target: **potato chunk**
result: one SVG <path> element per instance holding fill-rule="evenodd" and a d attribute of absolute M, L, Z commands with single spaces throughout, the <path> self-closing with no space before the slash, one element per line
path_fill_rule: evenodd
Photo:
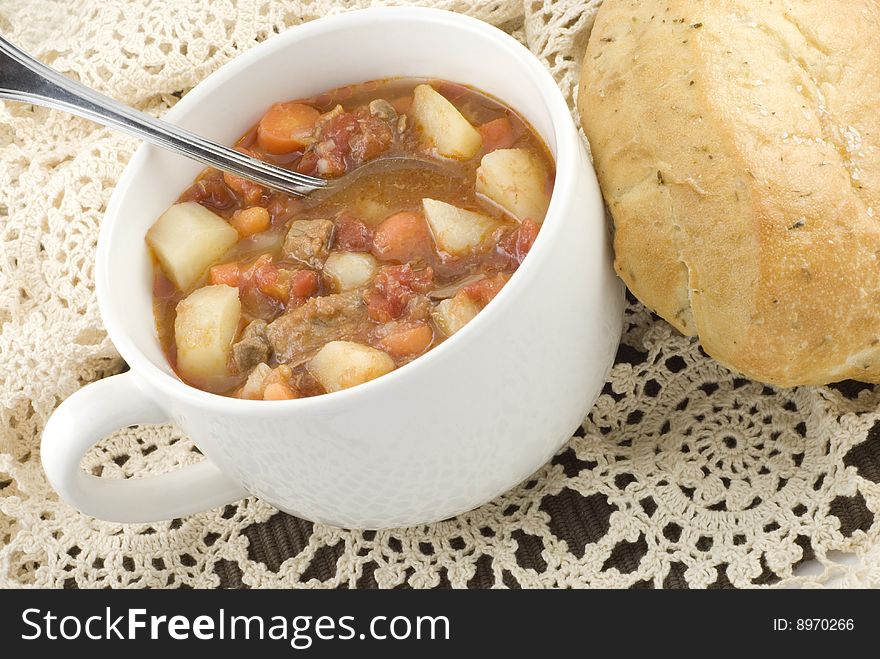
<path fill-rule="evenodd" d="M 530 219 L 539 224 L 543 222 L 550 199 L 547 183 L 547 173 L 539 161 L 525 149 L 499 149 L 489 153 L 482 158 L 480 166 L 476 172 L 476 192 L 499 206 L 520 221 Z"/>
<path fill-rule="evenodd" d="M 324 345 L 307 365 L 309 371 L 327 392 L 339 391 L 369 381 L 394 370 L 395 364 L 392 358 L 386 353 L 359 343 L 347 341 L 333 341 Z"/>
<path fill-rule="evenodd" d="M 377 266 L 375 258 L 371 254 L 352 252 L 333 252 L 327 258 L 324 264 L 324 274 L 332 281 L 338 292 L 343 292 L 355 289 L 365 285 L 372 279 L 376 272 Z"/>
<path fill-rule="evenodd" d="M 462 209 L 444 202 L 426 198 L 422 200 L 424 213 L 438 249 L 454 256 L 459 256 L 477 253 L 486 248 L 493 233 L 500 225 L 498 221 L 482 214 Z"/>
<path fill-rule="evenodd" d="M 443 300 L 437 305 L 433 313 L 434 320 L 441 331 L 450 336 L 458 331 L 479 313 L 480 307 L 465 293 L 460 291 L 454 297 Z"/>
<path fill-rule="evenodd" d="M 206 269 L 221 257 L 238 239 L 238 232 L 222 218 L 194 201 L 171 205 L 147 231 L 146 240 L 158 259 L 164 274 L 181 290 L 187 290 L 196 283 Z"/>
<path fill-rule="evenodd" d="M 427 145 L 436 149 L 437 154 L 444 157 L 465 160 L 474 156 L 481 147 L 482 139 L 478 131 L 471 125 L 451 102 L 427 84 L 421 84 L 415 88 L 412 104 L 409 113 L 416 125 L 421 131 L 424 141 Z"/>
<path fill-rule="evenodd" d="M 182 376 L 195 384 L 205 385 L 229 375 L 228 362 L 233 342 L 238 329 L 241 312 L 238 289 L 225 285 L 214 285 L 197 289 L 178 303 L 174 329 L 177 352 L 177 367 Z"/>

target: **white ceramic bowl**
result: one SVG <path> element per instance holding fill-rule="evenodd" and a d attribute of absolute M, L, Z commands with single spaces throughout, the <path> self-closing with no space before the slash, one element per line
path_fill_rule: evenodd
<path fill-rule="evenodd" d="M 42 438 L 42 460 L 49 480 L 63 498 L 87 514 L 116 522 L 146 522 L 190 514 L 253 494 L 286 511 L 314 521 L 348 527 L 377 528 L 411 525 L 443 519 L 481 505 L 529 476 L 555 453 L 580 423 L 600 391 L 613 358 L 621 329 L 623 290 L 611 267 L 610 247 L 598 185 L 568 108 L 552 77 L 533 55 L 508 35 L 475 19 L 429 9 L 372 9 L 325 18 L 286 31 L 228 63 L 188 93 L 165 118 L 223 143 L 232 143 L 275 101 L 308 96 L 347 84 L 395 76 L 434 77 L 467 84 L 494 95 L 522 113 L 541 134 L 557 160 L 557 178 L 549 212 L 531 253 L 501 293 L 476 319 L 445 343 L 399 370 L 355 388 L 312 398 L 275 402 L 237 400 L 210 394 L 183 384 L 170 369 L 158 343 L 151 305 L 151 264 L 144 241 L 145 231 L 200 171 L 200 164 L 146 145 L 139 148 L 115 189 L 99 237 L 96 272 L 98 302 L 110 337 L 131 370 L 87 386 L 64 402 L 49 420 Z M 189 435 L 207 457 L 202 463 L 155 477 L 125 481 L 94 478 L 80 470 L 81 457 L 94 442 L 121 426 L 173 422 Z"/>

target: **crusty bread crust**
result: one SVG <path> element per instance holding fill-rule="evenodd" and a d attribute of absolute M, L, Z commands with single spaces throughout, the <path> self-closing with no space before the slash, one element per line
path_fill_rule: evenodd
<path fill-rule="evenodd" d="M 578 106 L 605 198 L 615 220 L 616 270 L 637 297 L 684 333 L 698 335 L 706 351 L 723 363 L 755 379 L 784 386 L 825 383 L 848 378 L 880 383 L 880 37 L 880 5 L 877 0 L 787 0 L 773 3 L 748 0 L 604 0 L 593 29 L 582 69 Z"/>

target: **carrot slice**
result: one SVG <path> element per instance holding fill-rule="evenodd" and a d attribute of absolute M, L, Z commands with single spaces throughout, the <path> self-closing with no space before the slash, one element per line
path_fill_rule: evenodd
<path fill-rule="evenodd" d="M 273 105 L 260 120 L 257 135 L 257 145 L 270 154 L 281 154 L 299 150 L 305 147 L 314 130 L 316 122 L 320 114 L 315 108 L 301 103 L 284 103 Z"/>

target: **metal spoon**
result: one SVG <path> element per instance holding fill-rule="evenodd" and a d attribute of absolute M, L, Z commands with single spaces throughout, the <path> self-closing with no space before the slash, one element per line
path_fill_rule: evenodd
<path fill-rule="evenodd" d="M 65 76 L 35 59 L 0 35 L 0 98 L 36 104 L 62 110 L 123 131 L 158 146 L 183 155 L 203 163 L 257 182 L 270 188 L 298 196 L 305 196 L 314 191 L 343 187 L 348 176 L 362 176 L 364 167 L 342 177 L 327 180 L 298 173 L 257 159 L 206 139 L 187 130 L 152 117 L 116 101 Z M 369 161 L 367 167 L 373 164 L 384 169 L 408 167 L 440 169 L 439 163 L 408 157 L 393 156 Z"/>

